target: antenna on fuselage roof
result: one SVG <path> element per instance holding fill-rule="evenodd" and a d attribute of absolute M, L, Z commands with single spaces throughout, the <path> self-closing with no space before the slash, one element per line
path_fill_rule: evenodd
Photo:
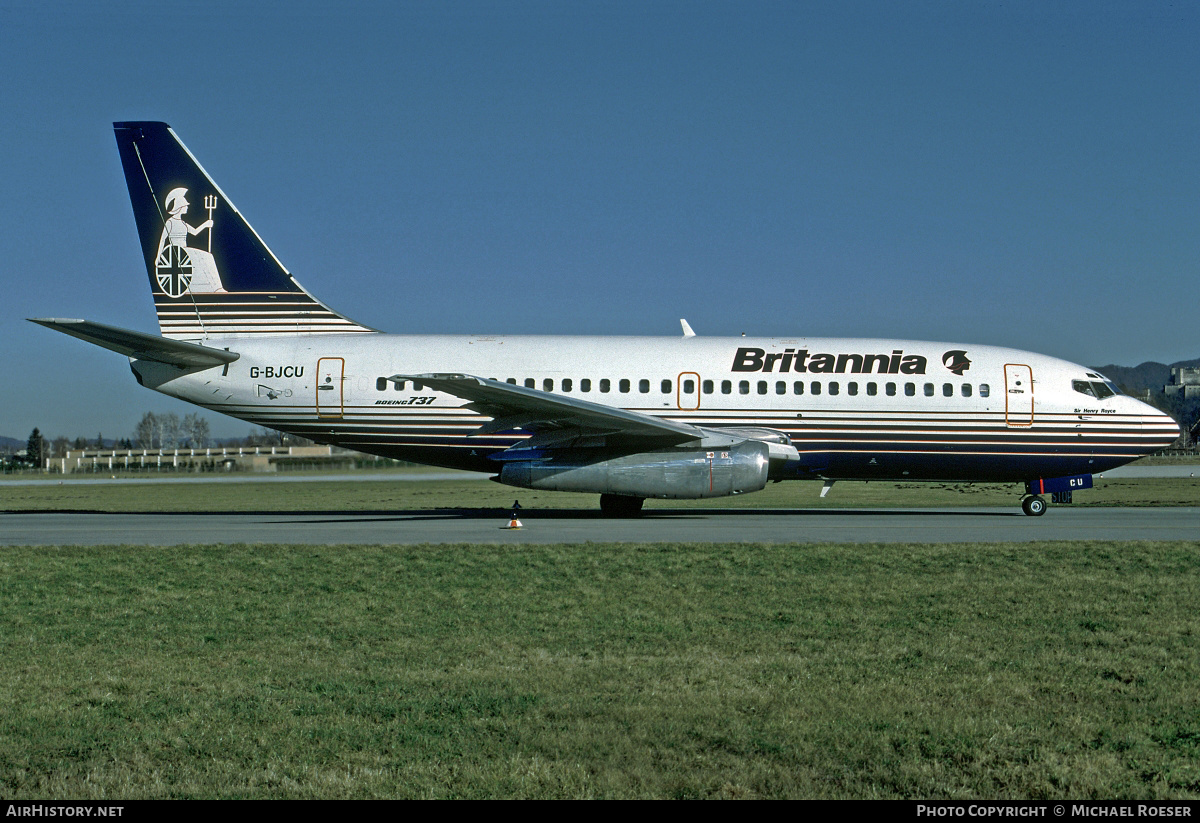
<path fill-rule="evenodd" d="M 696 335 L 686 319 L 681 318 L 680 321 L 682 327 L 683 333 L 684 338 L 695 337 Z"/>

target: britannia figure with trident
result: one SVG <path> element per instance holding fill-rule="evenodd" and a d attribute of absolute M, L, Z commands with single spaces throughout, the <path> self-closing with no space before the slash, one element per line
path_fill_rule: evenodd
<path fill-rule="evenodd" d="M 169 216 L 165 221 L 156 260 L 156 274 L 159 285 L 169 296 L 178 297 L 186 292 L 199 293 L 225 292 L 212 252 L 212 214 L 218 202 L 215 195 L 205 196 L 205 207 L 209 213 L 209 219 L 194 228 L 183 219 L 190 205 L 186 197 L 187 189 L 181 187 L 172 190 L 165 199 L 164 206 Z M 188 243 L 188 235 L 194 236 L 207 229 L 209 231 L 208 251 L 190 247 Z"/>

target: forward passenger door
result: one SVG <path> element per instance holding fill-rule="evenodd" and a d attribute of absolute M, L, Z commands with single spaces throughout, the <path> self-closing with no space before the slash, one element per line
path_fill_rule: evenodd
<path fill-rule="evenodd" d="M 1005 364 L 1006 424 L 1010 427 L 1028 427 L 1033 425 L 1034 411 L 1033 382 L 1031 366 L 1020 364 Z"/>

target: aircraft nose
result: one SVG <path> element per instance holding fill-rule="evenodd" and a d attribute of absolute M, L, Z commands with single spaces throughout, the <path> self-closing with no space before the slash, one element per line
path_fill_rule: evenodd
<path fill-rule="evenodd" d="M 1179 437 L 1181 430 L 1179 424 L 1169 415 L 1156 408 L 1145 403 L 1141 403 L 1143 414 L 1142 423 L 1143 439 L 1148 449 L 1154 451 L 1168 447 Z"/>

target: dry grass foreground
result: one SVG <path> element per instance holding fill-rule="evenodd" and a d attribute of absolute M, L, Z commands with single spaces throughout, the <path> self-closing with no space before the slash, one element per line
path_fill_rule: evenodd
<path fill-rule="evenodd" d="M 277 797 L 517 797 L 1200 798 L 1200 616 L 1200 543 L 1076 543 L 1006 545 L 670 545 L 4 548 L 0 555 L 0 792 L 6 798 Z"/>

